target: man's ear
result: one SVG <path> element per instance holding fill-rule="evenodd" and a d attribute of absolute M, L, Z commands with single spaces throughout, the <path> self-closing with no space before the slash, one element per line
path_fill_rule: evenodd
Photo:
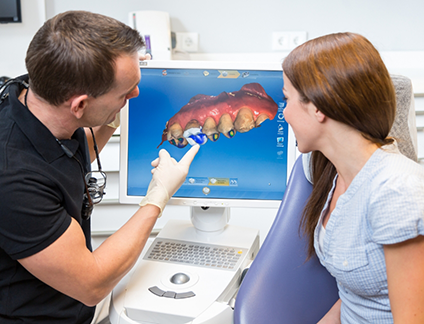
<path fill-rule="evenodd" d="M 68 100 L 70 106 L 71 112 L 77 119 L 80 119 L 83 115 L 88 104 L 88 95 L 84 94 L 85 95 L 80 95 L 74 96 Z"/>

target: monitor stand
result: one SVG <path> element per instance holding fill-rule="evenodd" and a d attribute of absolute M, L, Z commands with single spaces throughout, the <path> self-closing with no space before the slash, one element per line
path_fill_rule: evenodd
<path fill-rule="evenodd" d="M 235 226 L 227 224 L 230 218 L 230 208 L 220 207 L 191 207 L 191 220 L 169 220 L 150 246 L 145 248 L 136 265 L 123 279 L 112 292 L 110 308 L 110 320 L 112 324 L 122 324 L 151 323 L 198 324 L 202 323 L 215 324 L 233 323 L 233 311 L 230 303 L 238 291 L 242 271 L 249 265 L 256 255 L 259 249 L 259 230 Z M 239 254 L 237 263 L 233 268 L 216 265 L 209 265 L 193 264 L 182 262 L 171 262 L 149 259 L 151 252 L 164 242 L 168 244 L 184 244 L 201 248 L 207 248 L 225 251 L 235 249 Z M 183 274 L 190 279 L 183 283 L 176 283 L 171 281 L 173 276 Z"/>
<path fill-rule="evenodd" d="M 230 218 L 230 207 L 191 207 L 191 221 L 194 227 L 197 231 L 206 235 L 207 233 L 212 234 L 218 234 L 222 233 L 227 225 Z"/>

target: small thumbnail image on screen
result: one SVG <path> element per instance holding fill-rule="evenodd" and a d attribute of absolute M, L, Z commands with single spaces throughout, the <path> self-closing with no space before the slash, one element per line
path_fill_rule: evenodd
<path fill-rule="evenodd" d="M 128 158 L 128 194 L 144 195 L 151 177 L 150 173 L 145 171 L 151 169 L 150 162 L 157 156 L 160 149 L 164 148 L 174 157 L 179 160 L 193 143 L 201 143 L 201 148 L 191 166 L 187 180 L 175 196 L 183 196 L 241 199 L 281 199 L 286 185 L 287 151 L 288 128 L 282 112 L 285 104 L 282 93 L 283 82 L 281 71 L 231 71 L 209 70 L 176 70 L 142 69 L 139 97 L 130 100 L 129 109 Z"/>

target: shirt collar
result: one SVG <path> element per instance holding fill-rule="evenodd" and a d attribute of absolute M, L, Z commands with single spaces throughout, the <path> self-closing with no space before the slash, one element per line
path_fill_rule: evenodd
<path fill-rule="evenodd" d="M 10 102 L 12 107 L 11 112 L 11 116 L 18 126 L 41 156 L 48 162 L 50 163 L 65 154 L 61 147 L 56 141 L 56 139 L 46 126 L 39 121 L 18 99 L 19 95 L 23 88 L 21 85 L 14 84 L 10 86 L 9 94 L 10 96 Z M 65 140 L 61 141 L 74 155 L 79 147 L 80 140 L 85 136 L 83 129 L 79 128 L 72 136 L 70 140 Z"/>

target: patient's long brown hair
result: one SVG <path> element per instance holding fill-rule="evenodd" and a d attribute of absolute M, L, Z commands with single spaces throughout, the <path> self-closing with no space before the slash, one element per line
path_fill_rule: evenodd
<path fill-rule="evenodd" d="M 366 38 L 360 35 L 351 33 L 337 33 L 310 40 L 293 50 L 283 62 L 283 71 L 300 95 L 301 101 L 305 103 L 312 102 L 325 116 L 348 125 L 359 131 L 368 140 L 380 146 L 393 142 L 393 138 L 387 138 L 396 114 L 396 100 L 394 88 L 389 74 L 377 50 Z M 304 232 L 309 237 L 308 254 L 310 258 L 314 253 L 314 231 L 336 174 L 336 170 L 334 166 L 321 152 L 315 151 L 312 155 L 311 171 L 313 183 L 313 190 L 303 214 L 301 225 Z"/>

